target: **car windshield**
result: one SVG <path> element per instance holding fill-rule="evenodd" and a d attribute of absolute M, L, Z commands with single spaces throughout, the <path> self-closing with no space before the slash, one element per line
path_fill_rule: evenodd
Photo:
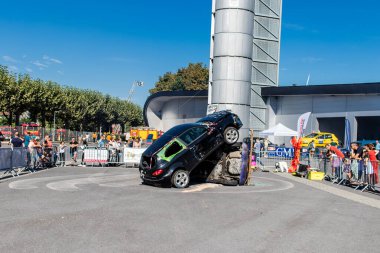
<path fill-rule="evenodd" d="M 307 138 L 313 138 L 319 135 L 320 134 L 315 133 L 311 133 L 313 134 L 310 134 L 304 137 Z"/>

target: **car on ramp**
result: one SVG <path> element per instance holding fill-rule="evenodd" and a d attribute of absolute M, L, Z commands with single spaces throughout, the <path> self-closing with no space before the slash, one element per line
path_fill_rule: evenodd
<path fill-rule="evenodd" d="M 188 186 L 190 182 L 190 173 L 209 156 L 225 144 L 232 145 L 238 141 L 239 137 L 239 130 L 243 124 L 237 115 L 228 111 L 221 111 L 209 115 L 201 119 L 195 123 L 190 123 L 178 125 L 170 129 L 158 139 L 143 153 L 139 166 L 140 176 L 143 182 L 147 184 L 156 184 L 174 186 L 178 188 L 184 188 Z"/>

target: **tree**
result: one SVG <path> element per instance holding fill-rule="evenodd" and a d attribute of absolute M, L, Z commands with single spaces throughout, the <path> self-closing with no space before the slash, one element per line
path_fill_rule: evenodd
<path fill-rule="evenodd" d="M 161 91 L 189 90 L 206 90 L 208 87 L 209 72 L 208 68 L 201 63 L 190 63 L 187 67 L 178 69 L 177 73 L 174 74 L 170 72 L 165 73 L 163 76 L 160 76 L 158 82 L 156 82 L 155 87 L 149 91 L 152 94 Z"/>
<path fill-rule="evenodd" d="M 48 122 L 52 127 L 55 111 L 56 121 L 66 128 L 78 130 L 94 131 L 100 126 L 106 131 L 111 130 L 111 124 L 120 124 L 123 126 L 136 126 L 141 125 L 143 121 L 141 108 L 134 104 L 106 94 L 105 95 L 97 91 L 80 89 L 73 87 L 63 86 L 51 81 L 44 81 L 40 79 L 33 79 L 28 75 L 16 75 L 8 71 L 6 67 L 0 65 L 0 110 L 6 118 L 8 124 L 11 125 L 14 121 L 18 126 L 21 113 L 29 112 L 31 120 L 35 122 L 39 120 L 44 127 Z"/>

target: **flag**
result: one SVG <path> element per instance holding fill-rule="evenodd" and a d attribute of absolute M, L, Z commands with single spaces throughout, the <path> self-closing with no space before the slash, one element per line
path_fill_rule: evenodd
<path fill-rule="evenodd" d="M 350 150 L 351 136 L 351 132 L 350 123 L 348 119 L 345 119 L 345 142 L 344 140 L 345 148 L 348 150 Z"/>
<path fill-rule="evenodd" d="M 305 130 L 308 122 L 308 120 L 311 114 L 311 112 L 308 112 L 303 114 L 299 117 L 297 124 L 297 128 L 298 138 L 300 138 L 302 136 L 304 128 Z"/>

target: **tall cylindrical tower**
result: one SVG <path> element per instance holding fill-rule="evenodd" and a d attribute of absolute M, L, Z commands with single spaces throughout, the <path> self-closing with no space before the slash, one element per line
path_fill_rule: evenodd
<path fill-rule="evenodd" d="M 213 0 L 211 36 L 209 92 L 208 111 L 229 109 L 239 115 L 244 125 L 240 133 L 241 138 L 248 136 L 248 129 L 253 129 L 255 136 L 266 127 L 267 122 L 269 122 L 266 104 L 261 95 L 261 87 L 278 86 L 278 67 L 279 67 L 282 0 Z"/>
<path fill-rule="evenodd" d="M 251 81 L 252 75 L 252 64 L 254 20 L 254 1 L 250 0 L 217 0 L 213 2 L 213 9 L 211 57 L 210 67 L 212 79 L 210 79 L 209 94 L 209 104 L 216 106 L 218 111 L 223 110 L 230 110 L 238 115 L 244 124 L 240 132 L 240 140 L 248 135 L 250 124 Z"/>

